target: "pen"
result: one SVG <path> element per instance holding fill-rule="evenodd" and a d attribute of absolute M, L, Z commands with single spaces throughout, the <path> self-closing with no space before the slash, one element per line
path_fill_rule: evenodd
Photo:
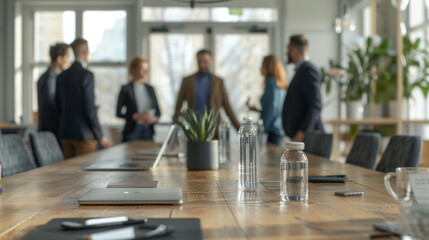
<path fill-rule="evenodd" d="M 336 178 L 344 178 L 347 176 L 345 175 L 333 175 L 317 176 L 311 176 L 310 174 L 309 178 L 312 177 L 321 177 Z M 281 181 L 279 180 L 261 180 L 258 182 L 263 183 L 277 183 Z"/>

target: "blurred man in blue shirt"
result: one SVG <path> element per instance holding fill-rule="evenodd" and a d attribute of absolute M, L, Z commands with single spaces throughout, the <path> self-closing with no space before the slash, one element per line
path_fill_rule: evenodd
<path fill-rule="evenodd" d="M 218 110 L 222 107 L 234 126 L 238 131 L 240 125 L 235 116 L 229 103 L 228 96 L 223 83 L 223 80 L 214 74 L 210 72 L 211 60 L 211 52 L 208 50 L 200 50 L 197 54 L 198 69 L 197 73 L 183 79 L 178 96 L 175 111 L 175 117 L 179 116 L 184 101 L 187 101 L 189 107 L 201 113 L 204 113 L 204 108 Z"/>

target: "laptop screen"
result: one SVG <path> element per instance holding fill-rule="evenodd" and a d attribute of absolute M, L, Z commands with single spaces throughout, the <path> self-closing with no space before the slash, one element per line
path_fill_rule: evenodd
<path fill-rule="evenodd" d="M 177 125 L 173 124 L 174 125 L 171 125 L 167 134 L 166 138 L 163 143 L 160 150 L 159 151 L 155 161 L 152 168 L 155 168 L 158 164 L 160 160 L 166 151 L 169 145 L 171 145 L 168 143 L 172 142 L 172 140 L 176 132 Z"/>

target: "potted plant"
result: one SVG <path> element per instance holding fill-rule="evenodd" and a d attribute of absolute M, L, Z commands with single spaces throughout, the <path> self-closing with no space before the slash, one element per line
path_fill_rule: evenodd
<path fill-rule="evenodd" d="M 339 63 L 334 63 L 331 59 L 330 64 L 330 71 L 328 72 L 322 68 L 322 73 L 326 87 L 326 92 L 329 93 L 333 82 L 336 83 L 340 92 L 340 100 L 345 101 L 347 105 L 347 118 L 356 119 L 362 119 L 364 106 L 363 101 L 366 100 L 367 102 L 373 98 L 372 85 L 377 80 L 380 70 L 380 66 L 384 58 L 387 54 L 390 41 L 388 38 L 383 38 L 379 44 L 375 44 L 373 38 L 369 37 L 367 40 L 365 45 L 351 50 L 347 56 L 348 63 L 344 66 Z"/>
<path fill-rule="evenodd" d="M 212 139 L 214 138 L 219 120 L 219 112 L 213 109 L 209 111 L 205 110 L 203 116 L 196 111 L 189 108 L 181 113 L 182 121 L 181 121 L 176 118 L 173 119 L 174 123 L 178 124 L 182 129 L 188 139 L 187 144 L 187 166 L 188 170 L 213 170 L 218 169 L 219 165 L 218 160 L 218 141 Z"/>
<path fill-rule="evenodd" d="M 426 100 L 429 92 L 429 83 L 427 79 L 429 75 L 429 62 L 427 59 L 427 52 L 420 48 L 420 39 L 417 39 L 413 42 L 409 37 L 405 36 L 403 39 L 403 47 L 404 63 L 402 67 L 403 69 L 403 98 L 402 107 L 403 111 L 402 118 L 408 118 L 408 101 L 412 96 L 413 89 L 420 89 Z M 397 53 L 391 54 L 386 62 L 387 63 L 383 68 L 380 76 L 377 82 L 377 90 L 376 101 L 387 101 L 388 103 L 389 117 L 396 117 L 397 99 Z"/>

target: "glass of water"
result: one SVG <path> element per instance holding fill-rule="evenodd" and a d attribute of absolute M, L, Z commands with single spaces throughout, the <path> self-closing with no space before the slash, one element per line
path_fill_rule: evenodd
<path fill-rule="evenodd" d="M 219 137 L 219 163 L 225 163 L 229 161 L 230 159 L 230 128 L 228 122 L 222 121 L 219 125 L 218 133 Z"/>

